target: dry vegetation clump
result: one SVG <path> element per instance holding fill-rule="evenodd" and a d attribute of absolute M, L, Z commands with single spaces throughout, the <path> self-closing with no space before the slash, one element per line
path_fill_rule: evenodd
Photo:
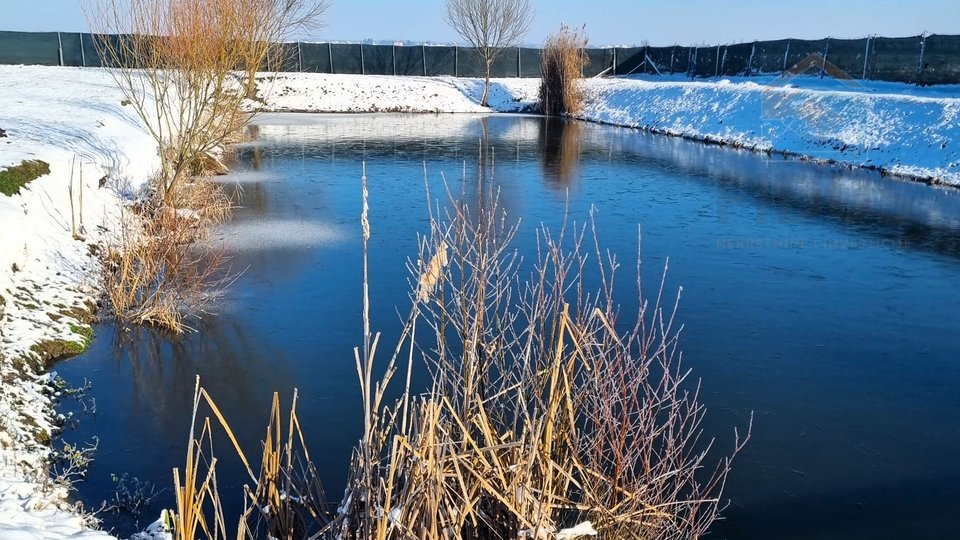
<path fill-rule="evenodd" d="M 204 178 L 196 178 L 189 182 L 179 184 L 168 195 L 171 204 L 163 204 L 161 198 L 149 201 L 136 211 L 126 210 L 120 220 L 118 241 L 104 252 L 102 279 L 109 305 L 116 318 L 132 323 L 152 325 L 178 333 L 189 329 L 186 322 L 189 317 L 205 312 L 217 293 L 230 280 L 225 268 L 227 260 L 222 248 L 207 240 L 211 228 L 229 218 L 231 204 L 219 186 Z"/>
<path fill-rule="evenodd" d="M 721 495 L 732 460 L 750 436 L 735 433 L 729 450 L 714 456 L 713 441 L 701 440 L 705 409 L 699 401 L 699 385 L 681 365 L 675 316 L 679 295 L 668 300 L 662 279 L 656 299 L 639 298 L 635 313 L 621 313 L 614 295 L 617 258 L 601 249 L 592 226 L 565 225 L 556 235 L 545 229 L 539 231 L 538 253 L 529 276 L 521 278 L 520 258 L 510 245 L 516 231 L 498 205 L 498 197 L 488 190 L 477 201 L 452 200 L 446 209 L 432 208 L 430 233 L 422 240 L 419 260 L 410 263 L 412 308 L 398 342 L 391 345 L 384 360 L 377 360 L 381 337 L 370 330 L 368 294 L 364 294 L 364 344 L 354 351 L 364 414 L 363 437 L 355 448 L 345 497 L 336 507 L 327 505 L 305 446 L 293 403 L 284 440 L 276 396 L 258 476 L 233 440 L 256 488 L 247 489 L 247 509 L 240 522 L 240 538 L 419 539 L 554 539 L 598 535 L 603 538 L 691 539 L 703 537 L 722 509 Z M 411 374 L 419 358 L 424 359 L 432 382 L 424 394 L 411 389 Z M 180 515 L 198 515 L 190 499 L 178 498 Z M 365 252 L 370 233 L 364 197 L 363 225 Z M 198 388 L 229 434 L 229 427 L 214 403 Z M 593 291 L 585 284 L 587 275 L 597 278 L 600 287 Z M 209 422 L 190 448 L 201 448 Z M 397 374 L 406 379 L 394 392 L 389 387 Z M 208 487 L 207 502 L 217 497 L 216 487 Z"/>
<path fill-rule="evenodd" d="M 588 42 L 584 29 L 572 30 L 564 24 L 558 32 L 548 37 L 542 50 L 541 81 L 539 100 L 541 113 L 552 116 L 577 115 L 582 111 L 583 98 L 579 83 L 588 58 L 582 53 Z"/>

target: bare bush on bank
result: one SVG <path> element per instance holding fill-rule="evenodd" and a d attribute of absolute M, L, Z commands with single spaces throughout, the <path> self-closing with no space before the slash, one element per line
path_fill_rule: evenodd
<path fill-rule="evenodd" d="M 364 415 L 363 435 L 355 449 L 344 499 L 335 508 L 324 503 L 294 410 L 290 414 L 286 446 L 280 444 L 278 406 L 275 400 L 260 476 L 251 475 L 257 490 L 247 490 L 248 508 L 240 527 L 244 538 L 295 538 L 306 530 L 311 538 L 372 539 L 553 539 L 596 535 L 605 538 L 689 539 L 702 537 L 722 511 L 721 495 L 732 461 L 750 435 L 737 435 L 725 452 L 702 438 L 705 410 L 699 399 L 699 384 L 681 364 L 675 315 L 679 296 L 669 297 L 662 279 L 656 297 L 648 300 L 637 277 L 638 311 L 622 314 L 613 291 L 619 265 L 615 256 L 601 249 L 593 226 L 564 225 L 559 232 L 538 231 L 539 249 L 530 274 L 523 278 L 519 257 L 510 246 L 516 230 L 489 189 L 476 200 L 451 197 L 448 205 L 432 205 L 430 231 L 422 240 L 418 259 L 410 263 L 412 308 L 398 340 L 386 350 L 370 327 L 368 294 L 364 295 L 364 343 L 354 351 Z M 425 359 L 431 382 L 425 394 L 411 388 L 411 374 L 418 359 Z M 364 244 L 371 235 L 364 197 Z M 276 499 L 263 495 L 274 490 L 298 496 Z M 246 524 L 252 514 L 258 515 L 257 534 Z M 601 284 L 594 291 L 585 284 L 588 274 Z M 402 378 L 397 390 L 389 390 L 395 376 Z"/>
<path fill-rule="evenodd" d="M 589 42 L 583 28 L 574 30 L 564 25 L 558 32 L 549 36 L 544 45 L 541 64 L 541 84 L 539 92 L 540 111 L 549 116 L 576 115 L 583 111 L 583 98 L 580 83 L 587 58 L 582 52 Z"/>
<path fill-rule="evenodd" d="M 148 323 L 179 332 L 185 329 L 184 317 L 200 312 L 209 301 L 211 287 L 221 281 L 222 251 L 196 242 L 205 238 L 209 227 L 226 219 L 230 207 L 218 186 L 202 178 L 207 171 L 224 172 L 218 156 L 227 144 L 237 139 L 249 122 L 251 114 L 244 109 L 246 98 L 256 94 L 256 73 L 261 67 L 281 65 L 282 41 L 292 32 L 314 24 L 330 3 L 326 0 L 88 0 L 84 7 L 99 54 L 124 95 L 124 104 L 132 108 L 156 143 L 162 167 L 153 186 L 158 193 L 121 225 L 120 244 L 107 252 L 104 282 L 112 309 L 119 318 L 138 323 Z"/>
<path fill-rule="evenodd" d="M 241 106 L 255 83 L 255 72 L 282 52 L 280 42 L 292 32 L 315 23 L 329 3 L 325 0 L 90 0 L 85 7 L 89 25 L 98 36 L 95 41 L 100 55 L 123 92 L 126 101 L 134 110 L 159 146 L 163 167 L 160 185 L 165 195 L 178 181 L 196 172 L 202 160 L 211 156 L 245 125 L 249 118 Z"/>

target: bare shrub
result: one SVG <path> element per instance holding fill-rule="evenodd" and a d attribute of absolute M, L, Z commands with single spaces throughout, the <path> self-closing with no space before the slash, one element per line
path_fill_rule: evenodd
<path fill-rule="evenodd" d="M 583 28 L 572 30 L 564 24 L 558 32 L 548 37 L 542 51 L 541 74 L 541 84 L 539 94 L 540 109 L 543 114 L 554 116 L 569 115 L 577 115 L 582 111 L 583 97 L 579 84 L 587 60 L 582 51 L 587 45 L 588 41 Z"/>
<path fill-rule="evenodd" d="M 86 12 L 90 29 L 101 36 L 95 40 L 101 59 L 112 68 L 111 72 L 128 102 L 158 145 L 163 167 L 160 183 L 164 197 L 183 179 L 190 176 L 201 159 L 214 153 L 247 123 L 249 116 L 242 107 L 247 95 L 253 92 L 256 71 L 281 50 L 278 42 L 292 31 L 312 23 L 328 7 L 326 0 L 88 0 Z"/>

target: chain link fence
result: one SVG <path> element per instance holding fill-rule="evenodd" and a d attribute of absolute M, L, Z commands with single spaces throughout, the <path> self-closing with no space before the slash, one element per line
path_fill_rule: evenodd
<path fill-rule="evenodd" d="M 923 35 L 904 38 L 867 37 L 861 39 L 779 40 L 708 46 L 590 48 L 583 51 L 589 60 L 584 75 L 588 77 L 603 75 L 683 75 L 693 78 L 770 75 L 780 75 L 792 70 L 815 74 L 819 65 L 819 75 L 842 73 L 845 78 L 898 82 L 922 85 L 960 84 L 960 35 Z M 284 44 L 286 53 L 283 65 L 269 67 L 280 71 L 349 74 L 483 77 L 483 64 L 476 49 L 452 46 L 408 46 L 302 42 Z M 0 31 L 0 64 L 27 64 L 94 67 L 103 66 L 91 34 L 50 32 L 34 33 Z M 493 77 L 539 77 L 541 50 L 533 48 L 509 48 L 499 56 L 492 69 Z M 118 35 L 107 39 L 124 39 Z"/>

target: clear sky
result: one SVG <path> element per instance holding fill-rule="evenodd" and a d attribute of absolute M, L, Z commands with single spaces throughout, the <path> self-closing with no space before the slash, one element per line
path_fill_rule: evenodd
<path fill-rule="evenodd" d="M 563 23 L 573 26 L 585 25 L 592 45 L 624 45 L 648 43 L 652 45 L 691 44 L 708 44 L 783 38 L 862 37 L 871 34 L 890 36 L 916 35 L 922 32 L 960 34 L 960 0 L 728 0 L 531 0 L 535 10 L 535 22 L 525 42 L 535 46 Z M 444 0 L 336 0 L 324 18 L 326 26 L 303 37 L 315 40 L 420 40 L 436 42 L 455 42 L 459 39 L 444 23 L 441 15 Z M 0 30 L 49 31 L 83 31 L 86 27 L 79 0 L 0 0 Z"/>

